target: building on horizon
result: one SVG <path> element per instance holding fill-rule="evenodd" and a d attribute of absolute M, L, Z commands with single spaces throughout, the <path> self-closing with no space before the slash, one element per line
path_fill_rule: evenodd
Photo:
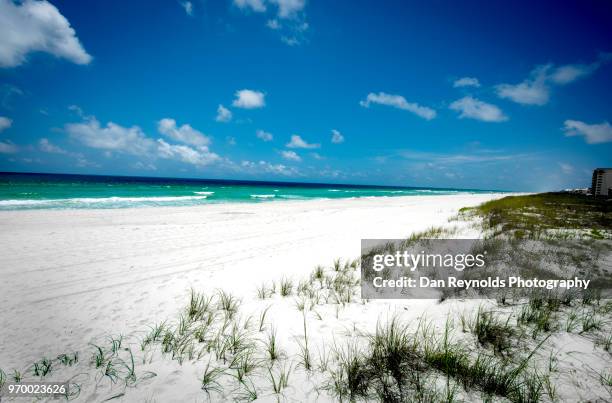
<path fill-rule="evenodd" d="M 612 196 L 612 168 L 598 168 L 593 171 L 592 182 L 592 186 L 591 191 L 594 196 Z"/>

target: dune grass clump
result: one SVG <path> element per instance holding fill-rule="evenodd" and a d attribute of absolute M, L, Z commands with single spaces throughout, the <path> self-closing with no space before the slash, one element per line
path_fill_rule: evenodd
<path fill-rule="evenodd" d="M 371 375 L 365 355 L 354 342 L 348 342 L 345 346 L 341 347 L 336 346 L 333 350 L 337 364 L 335 369 L 329 370 L 330 378 L 324 388 L 341 401 L 354 401 L 367 398 L 369 394 Z"/>
<path fill-rule="evenodd" d="M 328 370 L 329 378 L 324 387 L 339 399 L 352 401 L 376 397 L 383 401 L 408 401 L 418 396 L 417 401 L 440 401 L 455 398 L 458 384 L 466 390 L 479 390 L 487 395 L 505 398 L 515 402 L 539 401 L 543 392 L 545 378 L 528 370 L 527 364 L 540 345 L 526 357 L 513 361 L 506 358 L 502 360 L 486 353 L 473 354 L 468 347 L 452 340 L 451 326 L 448 321 L 442 334 L 438 335 L 431 325 L 421 322 L 414 333 L 409 332 L 408 327 L 395 318 L 384 325 L 379 324 L 374 335 L 370 336 L 367 346 L 361 347 L 354 341 L 349 341 L 342 347 L 334 347 L 334 367 Z M 440 390 L 437 386 L 439 377 L 446 378 L 446 390 Z"/>
<path fill-rule="evenodd" d="M 267 354 L 267 357 L 272 363 L 280 357 L 280 352 L 277 339 L 276 333 L 276 329 L 272 328 L 267 334 L 267 338 L 264 342 L 265 350 Z"/>
<path fill-rule="evenodd" d="M 201 383 L 201 389 L 209 395 L 211 391 L 222 392 L 222 387 L 218 380 L 225 372 L 220 368 L 211 368 L 209 360 L 202 376 Z"/>
<path fill-rule="evenodd" d="M 516 334 L 516 329 L 509 325 L 510 315 L 504 322 L 495 316 L 493 312 L 488 312 L 479 306 L 475 317 L 470 324 L 470 330 L 476 337 L 480 345 L 485 347 L 492 346 L 495 353 L 503 355 L 509 353 L 510 351 L 512 337 Z"/>
<path fill-rule="evenodd" d="M 79 362 L 78 361 L 79 356 L 78 352 L 75 352 L 71 354 L 60 354 L 57 358 L 58 361 L 65 366 L 71 366 Z"/>
<path fill-rule="evenodd" d="M 289 382 L 289 377 L 292 370 L 291 366 L 288 367 L 284 366 L 277 371 L 272 372 L 272 367 L 268 367 L 269 378 L 272 388 L 273 392 L 278 395 L 288 386 Z"/>
<path fill-rule="evenodd" d="M 39 361 L 34 363 L 33 370 L 33 375 L 39 377 L 43 377 L 47 375 L 51 372 L 52 366 L 52 362 L 48 358 L 44 357 Z"/>
<path fill-rule="evenodd" d="M 259 286 L 256 291 L 257 293 L 257 297 L 262 300 L 263 300 L 271 296 L 271 293 L 269 293 L 265 283 Z"/>
<path fill-rule="evenodd" d="M 200 320 L 203 318 L 211 311 L 213 298 L 197 292 L 193 288 L 190 291 L 190 298 L 189 303 L 187 309 L 187 316 L 190 321 L 195 321 Z"/>
<path fill-rule="evenodd" d="M 292 295 L 293 291 L 293 282 L 292 280 L 287 278 L 283 278 L 280 282 L 280 294 L 282 297 L 286 297 Z"/>

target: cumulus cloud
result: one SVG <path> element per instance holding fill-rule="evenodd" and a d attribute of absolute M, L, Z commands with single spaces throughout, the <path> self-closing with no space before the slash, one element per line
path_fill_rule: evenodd
<path fill-rule="evenodd" d="M 0 132 L 1 132 L 11 127 L 12 125 L 12 120 L 6 117 L 0 116 Z"/>
<path fill-rule="evenodd" d="M 465 97 L 455 101 L 450 105 L 450 109 L 459 112 L 459 118 L 467 118 L 479 120 L 487 122 L 500 122 L 505 121 L 508 119 L 501 110 L 501 109 L 492 104 L 486 103 L 470 96 Z"/>
<path fill-rule="evenodd" d="M 280 151 L 281 156 L 285 159 L 298 162 L 301 161 L 301 158 L 296 152 L 288 150 L 282 150 L 284 151 Z"/>
<path fill-rule="evenodd" d="M 165 118 L 158 121 L 158 131 L 162 134 L 178 142 L 198 147 L 206 147 L 211 143 L 210 138 L 187 124 L 177 127 L 175 119 Z"/>
<path fill-rule="evenodd" d="M 197 166 L 203 166 L 208 165 L 219 160 L 221 158 L 216 154 L 209 151 L 207 147 L 201 147 L 197 149 L 184 145 L 173 145 L 166 142 L 162 139 L 157 139 L 158 150 L 158 154 L 161 158 L 170 159 L 174 159 Z"/>
<path fill-rule="evenodd" d="M 0 141 L 0 153 L 3 154 L 10 154 L 17 153 L 19 150 L 17 146 L 9 140 L 5 140 L 7 141 Z"/>
<path fill-rule="evenodd" d="M 232 112 L 221 104 L 220 103 L 217 109 L 217 114 L 215 120 L 218 122 L 229 122 L 232 118 Z"/>
<path fill-rule="evenodd" d="M 368 94 L 365 100 L 360 101 L 360 105 L 367 108 L 373 103 L 392 107 L 411 112 L 427 120 L 433 119 L 436 115 L 436 111 L 428 107 L 422 106 L 416 103 L 408 102 L 403 96 L 399 95 L 387 94 L 383 92 L 379 92 L 378 94 L 372 93 Z"/>
<path fill-rule="evenodd" d="M 477 78 L 469 77 L 463 77 L 459 79 L 458 79 L 453 83 L 453 87 L 457 88 L 460 87 L 479 87 L 481 86 L 478 79 Z"/>
<path fill-rule="evenodd" d="M 612 127 L 608 121 L 598 124 L 588 124 L 584 122 L 575 120 L 566 120 L 564 123 L 564 131 L 566 136 L 584 136 L 586 143 L 593 144 L 612 142 Z"/>
<path fill-rule="evenodd" d="M 257 130 L 256 135 L 257 137 L 265 142 L 268 142 L 273 140 L 273 135 L 270 133 L 263 130 Z"/>
<path fill-rule="evenodd" d="M 235 97 L 236 97 L 232 104 L 235 107 L 249 109 L 261 108 L 265 106 L 265 94 L 262 92 L 247 89 L 243 89 L 235 92 Z"/>
<path fill-rule="evenodd" d="M 93 58 L 84 49 L 67 19 L 63 16 L 55 6 L 46 1 L 40 1 L 26 0 L 21 3 L 16 3 L 11 0 L 0 0 L 0 67 L 15 67 L 24 63 L 28 54 L 32 52 L 45 52 L 60 58 L 64 58 L 76 64 L 89 64 Z"/>
<path fill-rule="evenodd" d="M 536 66 L 530 73 L 528 78 L 517 84 L 501 84 L 496 86 L 497 93 L 499 97 L 509 99 L 519 104 L 532 105 L 543 105 L 549 102 L 551 86 L 560 86 L 568 84 L 590 75 L 611 59 L 610 54 L 602 53 L 595 62 L 588 64 L 572 64 L 557 66 L 551 63 L 544 65 Z"/>
<path fill-rule="evenodd" d="M 219 156 L 208 149 L 210 139 L 187 124 L 177 127 L 175 119 L 163 119 L 158 122 L 158 131 L 167 137 L 183 144 L 171 144 L 163 139 L 152 140 L 138 126 L 124 127 L 111 122 L 102 127 L 95 117 L 87 117 L 82 123 L 73 123 L 65 125 L 65 130 L 71 137 L 88 147 L 107 151 L 144 157 L 148 160 L 159 158 L 175 160 L 198 166 L 204 166 L 220 160 Z"/>
<path fill-rule="evenodd" d="M 339 144 L 344 142 L 344 137 L 338 130 L 334 129 L 332 129 L 332 133 L 331 142 L 335 144 Z"/>
<path fill-rule="evenodd" d="M 133 126 L 129 128 L 118 125 L 112 122 L 108 122 L 106 126 L 101 126 L 98 120 L 93 117 L 91 117 L 80 123 L 72 123 L 65 125 L 65 131 L 74 139 L 88 147 L 110 151 L 135 155 L 148 155 L 155 146 L 155 142 L 146 136 L 142 130 L 137 126 Z"/>
<path fill-rule="evenodd" d="M 192 16 L 193 14 L 193 5 L 191 1 L 184 1 L 186 2 L 182 2 L 181 5 L 185 11 L 187 15 Z"/>
<path fill-rule="evenodd" d="M 298 135 L 292 135 L 289 143 L 285 144 L 289 148 L 299 148 L 310 149 L 319 148 L 320 144 L 319 143 L 313 144 L 309 143 L 303 139 Z"/>

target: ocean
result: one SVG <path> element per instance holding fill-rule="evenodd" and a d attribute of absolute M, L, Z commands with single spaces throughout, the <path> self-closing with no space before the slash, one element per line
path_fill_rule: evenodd
<path fill-rule="evenodd" d="M 491 193 L 487 190 L 398 187 L 280 182 L 229 180 L 165 178 L 58 174 L 0 173 L 0 210 L 104 208 L 117 208 L 159 206 L 187 206 L 234 202 L 257 203 L 283 200 L 334 199 L 341 198 L 437 195 L 476 193 Z"/>

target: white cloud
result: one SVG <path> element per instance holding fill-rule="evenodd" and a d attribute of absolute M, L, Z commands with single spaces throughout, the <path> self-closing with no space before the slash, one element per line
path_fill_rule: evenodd
<path fill-rule="evenodd" d="M 301 158 L 296 152 L 288 150 L 282 150 L 284 151 L 280 151 L 281 156 L 285 159 L 298 162 L 301 161 Z"/>
<path fill-rule="evenodd" d="M 157 139 L 158 150 L 158 154 L 161 158 L 170 159 L 174 159 L 197 166 L 203 166 L 208 165 L 219 160 L 221 158 L 216 154 L 209 151 L 207 147 L 201 147 L 197 149 L 184 145 L 172 145 L 166 142 L 162 139 Z"/>
<path fill-rule="evenodd" d="M 155 142 L 146 136 L 142 130 L 137 126 L 129 128 L 118 125 L 109 121 L 105 127 L 100 126 L 100 124 L 93 116 L 80 123 L 65 124 L 65 131 L 74 139 L 89 147 L 99 149 L 135 155 L 148 155 L 155 146 Z"/>
<path fill-rule="evenodd" d="M 469 77 L 463 77 L 459 79 L 458 79 L 453 83 L 453 87 L 457 88 L 458 87 L 479 87 L 481 86 L 478 79 L 477 78 Z"/>
<path fill-rule="evenodd" d="M 32 52 L 46 52 L 58 57 L 67 59 L 77 64 L 88 64 L 93 59 L 82 46 L 69 22 L 58 10 L 55 6 L 46 1 L 40 1 L 26 0 L 21 3 L 16 3 L 11 0 L 0 0 L 0 67 L 15 67 L 24 63 L 28 54 Z"/>
<path fill-rule="evenodd" d="M 264 12 L 266 11 L 266 7 L 264 1 L 265 0 L 234 0 L 233 2 L 238 8 L 243 9 L 249 9 L 255 12 Z"/>
<path fill-rule="evenodd" d="M 486 152 L 473 150 L 469 153 L 461 154 L 448 154 L 424 152 L 407 150 L 401 150 L 398 154 L 405 159 L 425 162 L 428 167 L 432 167 L 438 165 L 449 165 L 478 164 L 493 163 L 505 161 L 513 161 L 523 159 L 533 158 L 533 154 L 504 154 L 500 151 L 492 152 Z"/>
<path fill-rule="evenodd" d="M 0 154 L 12 154 L 18 152 L 18 147 L 13 143 L 9 140 L 5 140 L 7 141 L 0 141 Z"/>
<path fill-rule="evenodd" d="M 334 129 L 332 129 L 332 133 L 331 142 L 335 144 L 339 144 L 344 142 L 344 137 L 338 130 Z"/>
<path fill-rule="evenodd" d="M 549 88 L 546 83 L 548 70 L 550 66 L 539 66 L 530 73 L 530 77 L 517 85 L 505 84 L 501 84 L 496 86 L 498 96 L 501 98 L 509 99 L 517 103 L 528 105 L 543 105 L 547 103 L 549 99 Z"/>
<path fill-rule="evenodd" d="M 162 134 L 176 141 L 186 144 L 198 147 L 206 147 L 211 143 L 210 138 L 187 124 L 177 127 L 175 119 L 166 118 L 160 120 L 158 123 L 158 131 Z"/>
<path fill-rule="evenodd" d="M 160 138 L 156 141 L 146 136 L 144 132 L 137 126 L 127 128 L 110 122 L 104 127 L 93 117 L 89 117 L 80 123 L 65 124 L 65 131 L 74 139 L 91 148 L 145 157 L 149 160 L 159 158 L 176 160 L 198 166 L 204 166 L 220 160 L 219 156 L 209 150 L 208 145 L 210 141 L 208 137 L 188 125 L 176 126 L 176 122 L 172 119 L 163 119 L 158 122 L 158 128 L 159 132 L 175 140 L 190 145 L 179 145 L 171 144 Z"/>
<path fill-rule="evenodd" d="M 360 101 L 360 105 L 367 108 L 372 103 L 395 107 L 396 108 L 409 111 L 427 120 L 433 119 L 436 115 L 436 111 L 428 107 L 421 106 L 416 103 L 409 103 L 404 97 L 399 95 L 387 94 L 383 92 L 379 92 L 378 94 L 373 93 L 369 93 L 365 100 Z"/>
<path fill-rule="evenodd" d="M 595 144 L 612 142 L 612 126 L 606 121 L 599 124 L 588 124 L 582 121 L 570 120 L 566 120 L 564 123 L 564 131 L 566 136 L 585 136 L 585 141 L 589 144 Z"/>
<path fill-rule="evenodd" d="M 60 154 L 66 155 L 70 153 L 69 152 L 60 147 L 53 144 L 46 138 L 41 138 L 38 143 L 40 150 L 47 153 Z"/>
<path fill-rule="evenodd" d="M 266 161 L 253 162 L 247 160 L 241 162 L 241 167 L 246 170 L 254 173 L 259 172 L 269 173 L 277 175 L 288 176 L 295 176 L 299 175 L 299 171 L 296 168 L 287 166 L 282 164 L 272 164 Z"/>
<path fill-rule="evenodd" d="M 11 127 L 12 125 L 12 120 L 6 117 L 4 117 L 0 116 L 0 132 L 1 132 Z"/>
<path fill-rule="evenodd" d="M 234 5 L 241 9 L 248 9 L 252 11 L 261 13 L 267 10 L 266 4 L 271 4 L 277 7 L 277 16 L 282 19 L 290 19 L 294 18 L 304 9 L 306 2 L 305 0 L 233 0 Z"/>
<path fill-rule="evenodd" d="M 465 97 L 455 101 L 450 105 L 450 109 L 455 111 L 460 112 L 459 118 L 469 118 L 489 122 L 500 122 L 505 121 L 508 119 L 501 110 L 501 109 L 492 104 L 486 103 L 470 96 Z"/>
<path fill-rule="evenodd" d="M 76 166 L 81 167 L 100 167 L 100 165 L 89 161 L 80 153 L 76 153 L 68 151 L 52 143 L 46 138 L 41 138 L 38 143 L 38 146 L 40 150 L 47 153 L 63 155 L 76 159 Z"/>
<path fill-rule="evenodd" d="M 186 2 L 182 2 L 181 5 L 184 9 L 187 15 L 192 16 L 193 14 L 193 5 L 191 1 L 184 1 Z"/>
<path fill-rule="evenodd" d="M 306 1 L 304 0 L 268 0 L 269 2 L 278 6 L 278 17 L 283 19 L 288 18 L 293 18 L 300 12 L 304 9 Z"/>
<path fill-rule="evenodd" d="M 516 84 L 501 84 L 496 86 L 498 97 L 509 99 L 519 104 L 532 105 L 543 105 L 549 102 L 551 86 L 568 84 L 590 75 L 598 69 L 604 64 L 610 61 L 610 54 L 601 53 L 595 62 L 588 64 L 572 64 L 557 66 L 553 64 L 549 64 L 537 66 L 531 71 L 529 77 L 520 83 Z"/>
<path fill-rule="evenodd" d="M 560 168 L 562 172 L 566 174 L 570 174 L 574 172 L 574 168 L 572 165 L 565 163 L 559 163 Z"/>
<path fill-rule="evenodd" d="M 319 143 L 313 144 L 311 144 L 307 142 L 298 135 L 292 135 L 291 138 L 290 142 L 285 145 L 289 148 L 299 148 L 310 149 L 319 148 L 320 144 Z"/>
<path fill-rule="evenodd" d="M 242 89 L 235 93 L 236 98 L 233 102 L 233 106 L 235 107 L 247 109 L 261 108 L 265 106 L 265 94 L 262 92 L 246 89 Z"/>
<path fill-rule="evenodd" d="M 556 84 L 562 85 L 567 84 L 589 75 L 595 71 L 599 67 L 599 63 L 592 63 L 594 64 L 586 65 L 578 64 L 561 66 L 553 70 L 549 76 L 550 80 Z"/>
<path fill-rule="evenodd" d="M 269 141 L 273 140 L 273 135 L 270 133 L 263 130 L 257 130 L 256 135 L 257 137 L 265 142 L 269 142 Z"/>
<path fill-rule="evenodd" d="M 220 103 L 217 109 L 217 114 L 215 120 L 218 122 L 229 122 L 232 118 L 232 112 L 221 104 Z"/>

